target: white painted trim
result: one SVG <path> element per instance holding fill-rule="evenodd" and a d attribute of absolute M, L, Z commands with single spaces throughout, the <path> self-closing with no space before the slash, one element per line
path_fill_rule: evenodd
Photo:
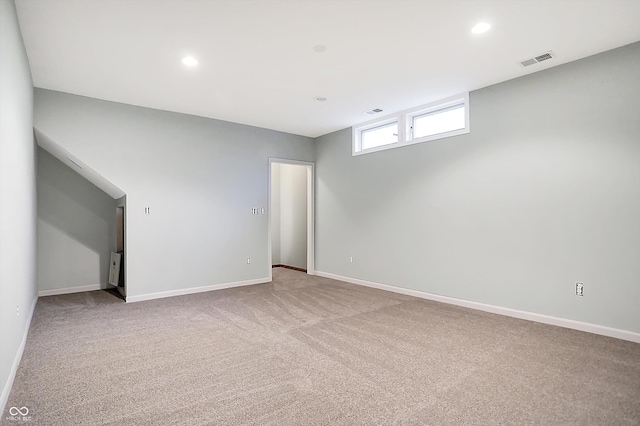
<path fill-rule="evenodd" d="M 268 275 L 271 282 L 272 278 L 272 241 L 271 214 L 272 166 L 274 163 L 281 164 L 287 164 L 305 166 L 307 169 L 307 263 L 306 267 L 308 275 L 315 275 L 315 178 L 315 163 L 304 161 L 270 157 L 268 169 L 268 201 L 267 210 L 268 232 L 268 245 L 267 249 L 268 267 L 269 268 Z"/>
<path fill-rule="evenodd" d="M 126 297 L 126 303 L 144 301 L 170 297 L 177 296 L 199 293 L 230 288 L 266 283 L 271 282 L 271 278 L 267 277 L 257 279 L 233 282 L 200 287 L 166 291 Z"/>
<path fill-rule="evenodd" d="M 37 294 L 30 307 L 22 339 L 14 360 L 13 364 L 6 381 L 4 388 L 0 397 L 0 416 L 3 415 L 8 398 L 10 394 L 19 365 L 24 351 L 31 322 L 38 298 Z"/>
<path fill-rule="evenodd" d="M 633 342 L 640 343 L 640 333 L 589 323 L 524 311 L 460 299 L 399 287 L 353 278 L 324 272 L 316 271 L 316 275 L 323 277 L 387 291 L 469 308 L 532 321 L 591 333 L 612 337 Z"/>
<path fill-rule="evenodd" d="M 38 297 L 57 295 L 76 293 L 83 292 L 100 290 L 108 288 L 106 284 L 94 284 L 90 285 L 62 288 L 56 289 L 38 290 Z"/>
<path fill-rule="evenodd" d="M 308 275 L 315 275 L 315 227 L 315 207 L 314 203 L 315 199 L 315 164 L 312 163 L 307 166 L 307 263 L 306 267 Z"/>
<path fill-rule="evenodd" d="M 272 226 L 271 222 L 272 196 L 272 165 L 273 161 L 270 157 L 268 162 L 267 191 L 267 267 L 268 269 L 267 274 L 270 281 L 272 281 L 273 277 L 272 241 Z"/>

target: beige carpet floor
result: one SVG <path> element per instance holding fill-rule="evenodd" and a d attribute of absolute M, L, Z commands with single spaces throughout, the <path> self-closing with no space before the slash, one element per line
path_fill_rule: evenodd
<path fill-rule="evenodd" d="M 640 424 L 640 344 L 554 327 L 362 287 L 277 268 L 272 283 L 138 303 L 126 304 L 109 292 L 100 291 L 39 298 L 23 356 L 1 423 L 15 425 L 9 414 L 10 406 L 29 408 L 30 424 L 49 425 L 268 425 L 303 425 L 452 424 L 625 425 Z"/>

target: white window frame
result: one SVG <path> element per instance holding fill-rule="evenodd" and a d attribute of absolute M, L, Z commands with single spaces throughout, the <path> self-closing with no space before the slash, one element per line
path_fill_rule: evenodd
<path fill-rule="evenodd" d="M 404 130 L 405 126 L 404 126 L 400 115 L 392 115 L 380 119 L 372 120 L 352 128 L 352 151 L 353 155 L 359 155 L 363 153 L 368 153 L 388 149 L 392 146 L 396 146 L 404 140 L 404 139 L 400 133 Z M 362 148 L 362 134 L 367 131 L 373 129 L 398 122 L 398 142 L 371 148 L 364 150 Z"/>
<path fill-rule="evenodd" d="M 415 108 L 403 111 L 397 114 L 392 115 L 362 123 L 356 126 L 352 127 L 352 155 L 355 156 L 421 143 L 469 133 L 470 131 L 469 108 L 469 92 L 434 102 Z M 414 118 L 437 111 L 450 108 L 459 104 L 463 105 L 465 112 L 465 126 L 464 128 L 426 136 L 419 138 L 412 138 L 412 129 Z M 362 148 L 362 133 L 368 130 L 398 121 L 398 142 L 380 146 L 364 150 Z"/>

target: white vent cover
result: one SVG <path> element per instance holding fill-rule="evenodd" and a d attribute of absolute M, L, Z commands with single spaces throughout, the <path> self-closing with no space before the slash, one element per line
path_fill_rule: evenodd
<path fill-rule="evenodd" d="M 377 114 L 383 111 L 382 109 L 377 108 L 375 109 L 369 110 L 364 112 L 365 114 L 372 115 Z"/>
<path fill-rule="evenodd" d="M 523 67 L 527 67 L 534 64 L 554 58 L 555 58 L 555 54 L 551 51 L 548 51 L 532 58 L 521 61 L 518 63 Z"/>

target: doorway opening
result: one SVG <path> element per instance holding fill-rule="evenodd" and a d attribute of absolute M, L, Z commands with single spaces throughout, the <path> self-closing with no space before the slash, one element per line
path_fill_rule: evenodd
<path fill-rule="evenodd" d="M 314 163 L 282 159 L 269 159 L 269 208 L 268 257 L 270 266 L 269 277 L 272 278 L 272 267 L 282 267 L 302 271 L 312 276 L 315 272 L 314 263 Z"/>
<path fill-rule="evenodd" d="M 120 260 L 117 275 L 118 275 L 117 282 L 117 291 L 126 299 L 125 274 L 125 205 L 123 203 L 116 206 L 116 248 L 115 246 L 116 253 L 120 255 Z"/>

